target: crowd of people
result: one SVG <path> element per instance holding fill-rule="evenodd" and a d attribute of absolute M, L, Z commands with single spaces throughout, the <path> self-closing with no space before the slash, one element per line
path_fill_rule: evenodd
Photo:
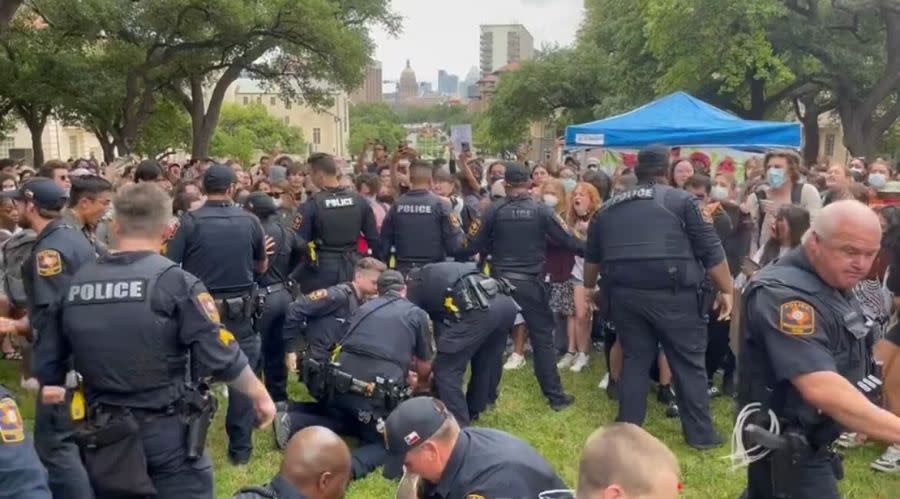
<path fill-rule="evenodd" d="M 737 372 L 742 350 L 805 396 L 797 368 L 785 375 L 775 352 L 760 349 L 762 306 L 776 314 L 774 326 L 797 341 L 838 341 L 818 338 L 816 312 L 825 325 L 826 314 L 800 291 L 778 295 L 784 265 L 811 266 L 826 284 L 845 293 L 848 306 L 841 322 L 866 325 L 852 334 L 864 342 L 857 364 L 874 358 L 884 372 L 886 408 L 898 415 L 892 359 L 899 342 L 891 316 L 900 287 L 900 211 L 883 192 L 898 175 L 886 159 L 802 166 L 796 153 L 780 150 L 746 160 L 741 173 L 730 158 L 714 166 L 703 152 L 681 157 L 677 148 L 649 147 L 612 170 L 595 158 L 528 164 L 483 160 L 465 150 L 449 161 L 425 161 L 408 145 L 393 150 L 369 140 L 353 166 L 321 153 L 299 162 L 286 155 L 264 156 L 253 166 L 207 158 L 180 164 L 160 159 L 99 165 L 95 160 L 49 161 L 36 170 L 0 159 L 0 236 L 4 290 L 0 335 L 4 358 L 21 362 L 21 387 L 39 393 L 33 445 L 49 477 L 40 472 L 16 474 L 22 497 L 104 497 L 122 493 L 166 497 L 212 497 L 212 472 L 202 447 L 216 397 L 205 385 L 216 380 L 227 384 L 228 459 L 236 466 L 252 461 L 252 428 L 274 422 L 276 442 L 286 453 L 281 469 L 269 484 L 241 490 L 237 497 L 341 498 L 349 482 L 382 467 L 387 478 L 403 478 L 408 497 L 674 497 L 680 489 L 678 463 L 665 446 L 642 430 L 651 380 L 668 417 L 680 418 L 688 445 L 705 450 L 722 444 L 711 423 L 709 398 L 735 395 L 743 405 L 760 402 Z M 558 370 L 582 373 L 598 350 L 608 366 L 599 387 L 620 404 L 618 422 L 594 434 L 585 445 L 576 492 L 571 492 L 539 454 L 513 435 L 468 426 L 496 404 L 502 371 L 524 368 L 530 351 L 535 375 L 551 409 L 561 411 L 576 402 L 561 385 Z M 867 214 L 881 223 L 875 250 L 855 244 L 873 235 L 851 233 L 841 250 L 852 258 L 854 278 L 835 283 L 822 256 L 839 230 L 830 220 L 864 227 Z M 900 472 L 900 438 L 819 407 L 842 424 L 838 445 L 858 447 L 868 436 L 893 443 L 871 466 L 879 471 Z M 29 444 L 9 392 L 3 391 L 0 406 L 12 423 L 0 426 L 4 442 Z M 312 400 L 290 401 L 286 383 L 297 372 Z M 770 497 L 753 482 L 771 480 L 757 466 L 751 469 L 748 497 Z M 627 464 L 637 458 L 654 464 L 654 474 Z M 360 445 L 350 450 L 336 435 L 356 437 Z M 827 370 L 828 362 L 808 362 L 810 371 Z"/>

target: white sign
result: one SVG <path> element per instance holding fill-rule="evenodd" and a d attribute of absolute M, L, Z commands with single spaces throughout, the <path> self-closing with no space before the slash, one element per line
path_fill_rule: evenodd
<path fill-rule="evenodd" d="M 472 129 L 470 124 L 463 125 L 456 125 L 451 127 L 451 141 L 454 151 L 454 155 L 457 156 L 462 152 L 462 143 L 468 143 L 470 148 L 472 143 Z"/>
<path fill-rule="evenodd" d="M 576 144 L 581 145 L 594 145 L 603 146 L 605 143 L 605 134 L 576 134 L 575 139 Z"/>

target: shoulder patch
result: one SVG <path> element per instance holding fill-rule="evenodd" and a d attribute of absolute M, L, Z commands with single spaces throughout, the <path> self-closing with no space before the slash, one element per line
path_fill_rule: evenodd
<path fill-rule="evenodd" d="M 486 498 L 482 495 L 478 494 L 467 494 L 466 497 L 466 499 L 484 499 Z"/>
<path fill-rule="evenodd" d="M 461 223 L 459 218 L 454 211 L 449 214 L 449 219 L 452 227 L 455 229 L 460 229 L 461 227 Z"/>
<path fill-rule="evenodd" d="M 180 226 L 180 218 L 176 218 L 170 222 L 167 226 L 164 235 L 164 240 L 167 241 L 171 240 L 175 235 Z"/>
<path fill-rule="evenodd" d="M 210 321 L 218 324 L 221 323 L 218 309 L 212 296 L 207 292 L 202 292 L 196 296 L 197 301 Z"/>
<path fill-rule="evenodd" d="M 328 297 L 328 291 L 325 289 L 319 289 L 308 294 L 307 297 L 310 301 L 318 301 Z"/>
<path fill-rule="evenodd" d="M 713 219 L 712 210 L 711 211 L 708 207 L 706 208 L 702 207 L 698 209 L 700 209 L 700 213 L 703 220 L 705 222 L 708 224 L 712 224 L 713 223 Z"/>
<path fill-rule="evenodd" d="M 294 217 L 292 223 L 292 229 L 296 231 L 300 230 L 302 228 L 303 222 L 303 215 L 298 213 Z"/>
<path fill-rule="evenodd" d="M 234 335 L 228 330 L 223 327 L 220 327 L 218 335 L 219 340 L 224 346 L 228 346 L 232 343 L 236 341 Z"/>
<path fill-rule="evenodd" d="M 474 218 L 471 223 L 468 232 L 468 237 L 476 237 L 481 227 L 481 222 L 479 218 Z"/>
<path fill-rule="evenodd" d="M 786 334 L 794 336 L 807 336 L 812 335 L 815 331 L 815 311 L 812 305 L 806 302 L 799 300 L 794 300 L 785 303 L 780 306 L 779 313 L 779 330 Z"/>
<path fill-rule="evenodd" d="M 25 437 L 23 421 L 15 401 L 11 398 L 5 398 L 0 401 L 0 440 L 3 444 L 14 443 L 18 443 L 24 441 Z"/>
<path fill-rule="evenodd" d="M 50 249 L 38 252 L 36 259 L 37 270 L 39 276 L 46 277 L 54 276 L 62 273 L 62 258 L 58 251 Z"/>

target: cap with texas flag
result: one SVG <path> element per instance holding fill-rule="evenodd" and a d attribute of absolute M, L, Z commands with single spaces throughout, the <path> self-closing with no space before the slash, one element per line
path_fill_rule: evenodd
<path fill-rule="evenodd" d="M 450 416 L 445 406 L 434 398 L 422 396 L 407 400 L 400 404 L 389 416 L 384 425 L 384 437 L 388 456 L 385 463 L 386 469 L 395 470 L 400 470 L 407 452 L 419 446 L 433 436 Z"/>

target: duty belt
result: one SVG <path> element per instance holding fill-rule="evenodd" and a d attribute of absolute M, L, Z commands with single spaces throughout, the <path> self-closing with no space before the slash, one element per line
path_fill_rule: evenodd
<path fill-rule="evenodd" d="M 262 296 L 268 295 L 278 291 L 280 291 L 288 288 L 288 285 L 284 283 L 275 283 L 264 287 L 262 285 L 259 289 L 259 294 Z"/>

